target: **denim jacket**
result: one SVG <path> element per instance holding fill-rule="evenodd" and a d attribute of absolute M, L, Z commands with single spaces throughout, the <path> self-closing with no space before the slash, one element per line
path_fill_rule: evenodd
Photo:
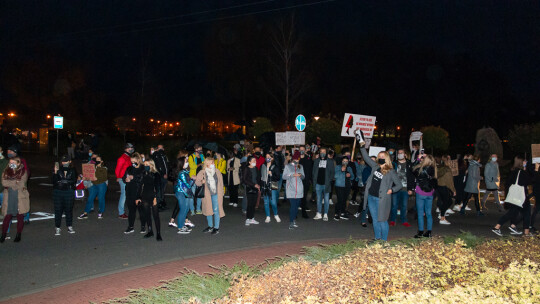
<path fill-rule="evenodd" d="M 335 182 L 335 186 L 338 187 L 346 187 L 347 185 L 347 178 L 349 181 L 348 186 L 351 186 L 350 181 L 354 180 L 355 176 L 351 167 L 347 166 L 345 173 L 341 171 L 342 167 L 341 165 L 335 167 L 335 176 L 334 174 Z M 351 174 L 349 178 L 346 177 L 346 173 L 347 173 Z"/>

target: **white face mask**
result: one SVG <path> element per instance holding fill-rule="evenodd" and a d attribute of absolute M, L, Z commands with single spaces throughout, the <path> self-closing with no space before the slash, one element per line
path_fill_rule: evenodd
<path fill-rule="evenodd" d="M 212 163 L 210 166 L 211 169 L 214 169 L 215 167 L 214 163 L 213 165 Z"/>
<path fill-rule="evenodd" d="M 18 168 L 17 167 L 17 165 L 12 163 L 10 163 L 9 166 L 9 168 L 14 169 Z"/>
<path fill-rule="evenodd" d="M 183 166 L 183 169 L 187 169 L 189 165 L 188 161 L 187 163 L 186 161 Z"/>
<path fill-rule="evenodd" d="M 405 155 L 403 153 L 399 153 L 398 155 L 398 159 L 401 160 L 405 158 Z"/>

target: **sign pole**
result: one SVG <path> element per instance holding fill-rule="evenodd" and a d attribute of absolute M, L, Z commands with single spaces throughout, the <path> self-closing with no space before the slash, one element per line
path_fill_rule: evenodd
<path fill-rule="evenodd" d="M 356 141 L 356 137 L 353 141 L 353 146 L 351 156 L 351 161 L 354 161 L 355 159 L 355 153 Z"/>
<path fill-rule="evenodd" d="M 57 138 L 56 153 L 56 157 L 60 156 L 59 155 L 59 129 L 57 129 Z"/>

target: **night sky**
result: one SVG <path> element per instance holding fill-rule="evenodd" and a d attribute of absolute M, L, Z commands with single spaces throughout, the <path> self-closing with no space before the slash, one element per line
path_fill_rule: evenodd
<path fill-rule="evenodd" d="M 2 111 L 22 108 L 12 81 L 22 65 L 53 61 L 54 68 L 44 64 L 43 95 L 60 90 L 64 79 L 75 88 L 66 72 L 76 66 L 84 76 L 81 92 L 69 97 L 76 102 L 96 100 L 96 105 L 111 117 L 140 114 L 136 105 L 141 86 L 141 71 L 146 59 L 144 114 L 174 118 L 193 116 L 219 118 L 221 112 L 240 120 L 240 100 L 247 100 L 246 116 L 253 117 L 267 113 L 269 98 L 258 86 L 259 75 L 265 74 L 263 66 L 265 52 L 269 49 L 267 31 L 278 20 L 294 14 L 302 48 L 297 55 L 297 64 L 308 73 L 314 81 L 294 111 L 310 114 L 331 112 L 340 117 L 344 111 L 378 115 L 378 120 L 413 125 L 439 123 L 449 128 L 465 125 L 472 128 L 488 124 L 500 130 L 512 123 L 537 122 L 540 100 L 540 1 L 359 1 L 355 0 L 317 1 L 229 1 L 225 0 L 169 1 L 0 1 L 0 77 L 0 107 Z M 427 107 L 429 115 L 418 115 L 418 111 L 392 113 L 388 109 L 412 108 Z M 200 108 L 213 109 L 218 113 L 208 113 Z M 240 77 L 244 67 L 251 72 Z"/>

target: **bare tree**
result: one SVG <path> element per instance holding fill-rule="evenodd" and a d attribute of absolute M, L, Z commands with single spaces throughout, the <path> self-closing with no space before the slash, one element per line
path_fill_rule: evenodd
<path fill-rule="evenodd" d="M 288 129 L 291 110 L 293 105 L 298 102 L 299 97 L 304 93 L 311 83 L 310 75 L 304 70 L 297 67 L 296 56 L 299 52 L 300 42 L 296 33 L 294 13 L 288 17 L 284 18 L 277 22 L 276 27 L 270 31 L 272 51 L 268 54 L 269 72 L 267 79 L 264 80 L 263 86 L 282 111 L 285 117 L 285 128 Z"/>

